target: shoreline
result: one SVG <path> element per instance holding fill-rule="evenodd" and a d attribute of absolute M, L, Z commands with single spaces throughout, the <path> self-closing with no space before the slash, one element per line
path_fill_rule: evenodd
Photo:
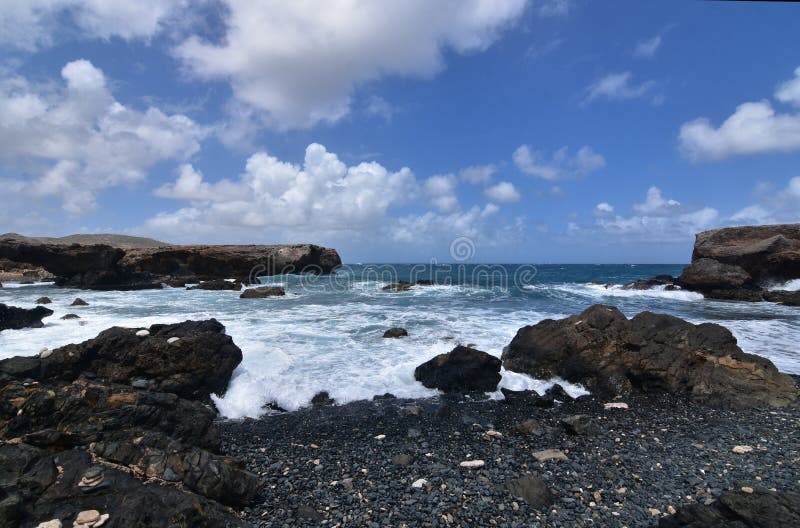
<path fill-rule="evenodd" d="M 654 526 L 662 516 L 687 504 L 708 504 L 726 490 L 762 487 L 787 492 L 799 492 L 800 436 L 800 408 L 722 410 L 669 394 L 636 394 L 616 401 L 628 403 L 629 409 L 603 409 L 604 400 L 591 395 L 547 408 L 538 407 L 534 399 L 486 400 L 447 396 L 425 399 L 397 399 L 383 397 L 340 405 L 308 408 L 251 419 L 219 420 L 223 453 L 243 459 L 246 468 L 264 478 L 264 486 L 250 505 L 242 510 L 243 519 L 257 526 L 428 526 L 518 526 L 533 523 L 543 526 Z M 554 503 L 539 512 L 504 489 L 507 482 L 528 474 L 543 480 L 554 495 Z M 560 420 L 573 415 L 588 415 L 598 430 L 588 435 L 569 434 Z M 560 449 L 569 459 L 565 461 L 537 462 L 531 453 L 546 449 Z M 513 427 L 532 418 L 541 425 L 528 434 L 516 434 Z M 486 464 L 477 470 L 460 467 L 462 461 L 481 459 Z M 751 446 L 753 451 L 742 455 L 731 451 L 737 445 Z M 800 386 L 800 375 L 792 378 Z"/>

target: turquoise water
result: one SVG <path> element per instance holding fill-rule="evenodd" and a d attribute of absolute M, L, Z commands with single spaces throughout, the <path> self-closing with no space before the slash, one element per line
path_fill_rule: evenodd
<path fill-rule="evenodd" d="M 222 413 L 228 417 L 255 416 L 271 401 L 291 410 L 307 404 L 316 392 L 326 390 L 341 403 L 389 392 L 402 397 L 421 397 L 436 394 L 413 380 L 413 368 L 437 354 L 449 351 L 457 343 L 471 344 L 498 357 L 520 327 L 548 318 L 566 317 L 596 303 L 615 305 L 629 316 L 647 310 L 672 314 L 694 322 L 716 322 L 730 328 L 745 351 L 769 357 L 784 372 L 800 373 L 800 309 L 767 303 L 742 303 L 706 300 L 691 291 L 621 290 L 618 285 L 660 274 L 679 275 L 683 265 L 512 265 L 498 266 L 456 265 L 382 265 L 351 265 L 332 276 L 288 276 L 263 278 L 265 283 L 285 286 L 286 298 L 242 300 L 235 291 L 189 291 L 178 288 L 143 292 L 96 292 L 61 289 L 48 285 L 8 285 L 0 291 L 0 302 L 31 308 L 36 298 L 46 295 L 52 298 L 55 315 L 45 320 L 45 328 L 1 332 L 0 357 L 37 354 L 44 347 L 52 348 L 90 338 L 109 326 L 143 327 L 155 323 L 215 317 L 226 325 L 228 332 L 243 350 L 244 358 L 226 395 L 216 401 Z M 549 382 L 505 371 L 501 387 L 545 389 Z M 419 286 L 408 292 L 384 292 L 381 287 L 394 281 L 435 278 L 436 286 Z M 392 326 L 404 326 L 411 336 L 404 339 L 382 339 L 383 330 Z M 78 295 L 90 303 L 88 307 L 68 307 Z M 58 318 L 67 313 L 78 313 L 81 320 L 63 321 Z M 617 285 L 609 288 L 595 282 Z"/>

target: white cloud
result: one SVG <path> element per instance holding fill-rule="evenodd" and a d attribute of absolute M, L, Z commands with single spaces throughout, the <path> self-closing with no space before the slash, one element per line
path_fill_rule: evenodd
<path fill-rule="evenodd" d="M 165 22 L 181 8 L 187 5 L 187 0 L 0 0 L 0 44 L 30 51 L 53 44 L 56 32 L 63 31 L 63 23 L 65 16 L 76 25 L 83 37 L 108 39 L 112 37 L 118 37 L 128 40 L 136 38 L 150 38 L 163 29 Z"/>
<path fill-rule="evenodd" d="M 473 184 L 489 183 L 493 175 L 497 169 L 492 163 L 487 165 L 471 166 L 461 170 L 459 174 L 460 179 L 466 182 Z"/>
<path fill-rule="evenodd" d="M 127 107 L 114 99 L 103 72 L 86 60 L 76 60 L 65 65 L 60 74 L 66 86 L 36 85 L 19 76 L 0 80 L 0 162 L 12 172 L 21 171 L 29 176 L 24 186 L 26 191 L 40 197 L 55 196 L 61 198 L 64 209 L 73 216 L 91 211 L 95 205 L 95 194 L 102 189 L 143 180 L 152 166 L 162 161 L 186 159 L 199 150 L 199 142 L 207 132 L 184 115 L 168 115 L 153 107 L 140 111 Z"/>
<path fill-rule="evenodd" d="M 396 108 L 383 98 L 379 96 L 373 95 L 367 101 L 365 108 L 366 113 L 369 115 L 379 117 L 383 119 L 387 122 L 390 122 L 397 111 Z"/>
<path fill-rule="evenodd" d="M 786 152 L 800 150 L 800 113 L 777 113 L 768 100 L 741 103 L 727 119 L 716 129 L 708 118 L 703 117 L 682 124 L 679 135 L 680 147 L 684 155 L 692 161 L 717 161 L 740 155 L 748 155 L 779 151 Z M 800 67 L 795 70 L 795 78 L 780 85 L 774 95 L 777 100 L 784 103 L 800 106 Z"/>
<path fill-rule="evenodd" d="M 614 207 L 610 204 L 606 202 L 602 202 L 595 205 L 594 216 L 608 216 L 614 213 Z"/>
<path fill-rule="evenodd" d="M 662 37 L 660 34 L 648 39 L 638 42 L 634 49 L 633 54 L 634 57 L 648 59 L 654 58 L 662 43 Z"/>
<path fill-rule="evenodd" d="M 230 81 L 236 99 L 263 111 L 269 124 L 279 128 L 308 127 L 317 123 L 337 121 L 349 112 L 352 94 L 358 86 L 385 76 L 430 77 L 443 68 L 445 49 L 463 54 L 483 51 L 499 38 L 500 34 L 522 14 L 526 0 L 446 0 L 433 3 L 420 0 L 356 3 L 351 0 L 334 0 L 318 3 L 311 8 L 305 3 L 274 0 L 255 2 L 247 0 L 225 0 L 228 10 L 227 33 L 221 43 L 210 43 L 192 35 L 175 49 L 175 54 L 198 78 Z"/>
<path fill-rule="evenodd" d="M 453 212 L 460 209 L 458 198 L 456 193 L 457 181 L 453 174 L 448 174 L 444 175 L 436 175 L 429 178 L 424 182 L 424 190 L 429 195 L 431 203 L 441 212 Z"/>
<path fill-rule="evenodd" d="M 599 99 L 614 100 L 623 100 L 639 98 L 647 95 L 652 92 L 656 85 L 655 81 L 646 81 L 639 83 L 634 83 L 632 79 L 632 73 L 628 71 L 624 72 L 609 74 L 593 82 L 586 90 L 586 94 L 582 104 L 588 104 Z"/>
<path fill-rule="evenodd" d="M 797 67 L 794 72 L 795 77 L 792 79 L 781 84 L 776 91 L 775 96 L 778 101 L 800 107 L 800 67 Z"/>
<path fill-rule="evenodd" d="M 783 223 L 794 223 L 800 221 L 800 177 L 791 178 L 785 188 L 775 190 L 771 184 L 765 183 L 759 185 L 756 189 L 755 195 L 756 203 L 746 207 L 731 216 L 732 221 L 738 223 L 766 224 Z"/>
<path fill-rule="evenodd" d="M 648 189 L 645 202 L 640 204 L 634 204 L 633 208 L 636 212 L 647 215 L 662 216 L 670 216 L 682 206 L 679 201 L 663 198 L 661 190 L 653 185 Z"/>
<path fill-rule="evenodd" d="M 517 202 L 521 199 L 521 195 L 511 182 L 501 182 L 486 189 L 484 193 L 487 198 L 496 202 L 505 203 Z"/>
<path fill-rule="evenodd" d="M 606 163 L 604 157 L 588 146 L 581 147 L 574 156 L 570 155 L 568 147 L 561 147 L 550 156 L 546 153 L 533 151 L 529 145 L 522 145 L 515 150 L 512 156 L 514 162 L 518 169 L 526 174 L 549 180 L 567 179 L 584 177 L 604 167 Z"/>
<path fill-rule="evenodd" d="M 542 17 L 559 17 L 568 15 L 571 7 L 571 0 L 537 0 L 535 10 L 538 15 Z"/>

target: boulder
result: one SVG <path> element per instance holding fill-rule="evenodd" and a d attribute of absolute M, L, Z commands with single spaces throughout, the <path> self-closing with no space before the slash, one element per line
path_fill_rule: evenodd
<path fill-rule="evenodd" d="M 331 397 L 327 391 L 321 391 L 314 396 L 311 400 L 311 404 L 316 407 L 335 405 L 335 400 Z"/>
<path fill-rule="evenodd" d="M 196 285 L 186 288 L 189 290 L 212 290 L 216 291 L 223 290 L 234 290 L 236 291 L 241 290 L 242 284 L 239 280 L 232 281 L 224 279 L 215 279 L 217 280 L 204 281 Z"/>
<path fill-rule="evenodd" d="M 734 337 L 724 326 L 708 323 L 695 325 L 673 316 L 644 312 L 629 320 L 616 308 L 596 304 L 580 314 L 559 320 L 548 320 L 520 329 L 503 353 L 502 359 L 506 369 L 546 380 L 557 376 L 572 382 L 582 383 L 594 391 L 614 396 L 627 394 L 633 391 L 680 393 L 700 401 L 727 407 L 757 407 L 797 405 L 798 390 L 792 378 L 779 372 L 768 359 L 742 352 Z"/>
<path fill-rule="evenodd" d="M 53 314 L 53 310 L 39 306 L 32 309 L 26 309 L 7 305 L 0 303 L 0 331 L 11 329 L 34 328 L 40 328 L 44 326 L 42 319 Z"/>
<path fill-rule="evenodd" d="M 740 266 L 733 264 L 727 264 L 708 258 L 701 258 L 692 262 L 683 272 L 677 281 L 682 285 L 695 290 L 732 289 L 741 288 L 752 281 L 751 275 Z"/>
<path fill-rule="evenodd" d="M 409 335 L 406 329 L 398 327 L 394 327 L 389 329 L 384 332 L 383 337 L 386 338 L 396 338 L 405 337 Z"/>
<path fill-rule="evenodd" d="M 35 301 L 35 304 L 39 305 L 48 304 L 52 303 L 52 300 L 48 297 L 44 296 L 46 297 L 41 297 Z"/>
<path fill-rule="evenodd" d="M 501 378 L 500 372 L 501 364 L 500 359 L 479 350 L 463 346 L 458 346 L 448 353 L 439 355 L 416 368 L 414 374 L 416 380 L 422 382 L 425 387 L 438 389 L 447 392 L 465 393 L 474 392 L 491 392 L 496 390 Z"/>
<path fill-rule="evenodd" d="M 137 329 L 114 327 L 100 333 L 97 337 L 79 344 L 71 344 L 53 350 L 47 358 L 40 359 L 41 379 L 71 382 L 88 371 L 98 378 L 109 382 L 129 384 L 138 379 L 149 379 L 151 390 L 174 393 L 183 397 L 207 401 L 211 393 L 222 394 L 227 386 L 233 371 L 242 359 L 242 352 L 225 333 L 225 327 L 214 319 L 204 321 L 187 321 L 179 324 L 150 326 L 147 337 L 136 336 Z M 173 337 L 180 337 L 178 341 L 171 343 L 167 342 Z M 4 362 L 0 361 L 0 371 Z"/>
<path fill-rule="evenodd" d="M 541 510 L 549 506 L 555 502 L 555 496 L 544 481 L 541 479 L 527 474 L 506 483 L 505 488 L 512 496 L 521 498 L 532 508 L 536 510 Z"/>
<path fill-rule="evenodd" d="M 708 505 L 697 503 L 687 505 L 680 508 L 672 515 L 659 519 L 658 528 L 724 528 L 728 527 L 771 528 L 785 528 L 791 526 L 800 526 L 800 493 L 778 492 L 756 487 L 749 493 L 742 491 L 724 491 L 717 500 Z"/>
<path fill-rule="evenodd" d="M 71 306 L 87 306 L 90 304 L 89 303 L 80 298 L 76 298 L 70 305 Z"/>
<path fill-rule="evenodd" d="M 68 313 L 70 314 L 66 314 L 59 319 L 64 320 L 69 320 L 80 319 L 80 316 L 76 315 L 78 314 Z"/>
<path fill-rule="evenodd" d="M 286 293 L 283 287 L 264 286 L 262 287 L 252 288 L 246 289 L 241 293 L 240 298 L 244 299 L 263 298 L 279 296 L 285 296 Z"/>

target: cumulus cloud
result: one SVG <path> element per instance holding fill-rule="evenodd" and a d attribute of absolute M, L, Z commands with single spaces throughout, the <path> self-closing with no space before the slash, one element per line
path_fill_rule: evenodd
<path fill-rule="evenodd" d="M 113 37 L 118 37 L 128 40 L 136 38 L 150 38 L 163 29 L 166 21 L 189 3 L 185 0 L 13 0 L 0 0 L 0 44 L 29 51 L 54 44 L 54 35 L 63 29 L 63 21 L 67 19 L 74 23 L 84 37 L 107 39 Z"/>
<path fill-rule="evenodd" d="M 569 14 L 571 7 L 571 0 L 538 0 L 536 4 L 535 10 L 538 15 L 542 17 L 561 17 L 566 16 Z"/>
<path fill-rule="evenodd" d="M 185 160 L 200 149 L 199 142 L 207 132 L 183 114 L 169 115 L 154 107 L 141 111 L 125 106 L 113 97 L 103 72 L 86 60 L 76 60 L 65 65 L 60 73 L 65 86 L 37 85 L 20 76 L 3 79 L 0 84 L 0 162 L 12 173 L 22 172 L 28 176 L 23 185 L 24 190 L 37 196 L 56 196 L 62 200 L 63 208 L 72 215 L 84 214 L 94 209 L 96 193 L 102 189 L 143 180 L 152 166 L 165 160 Z"/>
<path fill-rule="evenodd" d="M 610 204 L 606 202 L 602 202 L 595 205 L 594 216 L 608 216 L 614 213 L 614 207 Z"/>
<path fill-rule="evenodd" d="M 353 92 L 358 86 L 385 76 L 430 77 L 442 69 L 446 49 L 463 54 L 483 51 L 499 38 L 500 34 L 522 14 L 526 0 L 448 0 L 432 3 L 421 0 L 388 3 L 382 2 L 357 4 L 349 0 L 335 0 L 319 3 L 311 10 L 303 3 L 272 0 L 253 2 L 246 0 L 224 0 L 228 11 L 226 36 L 219 42 L 208 42 L 194 35 L 181 43 L 173 52 L 198 78 L 223 80 L 230 83 L 236 99 L 262 111 L 268 123 L 279 128 L 308 127 L 320 122 L 336 122 L 349 112 Z"/>
<path fill-rule="evenodd" d="M 754 102 L 746 102 L 738 106 L 733 114 L 726 119 L 719 127 L 715 127 L 708 118 L 702 117 L 683 124 L 679 134 L 680 148 L 684 155 L 693 162 L 710 161 L 717 161 L 736 156 L 757 154 L 777 151 L 788 152 L 800 149 L 800 113 L 778 113 L 767 99 Z M 780 85 L 775 94 L 776 99 L 781 102 L 800 106 L 800 67 L 795 72 L 795 78 Z"/>
<path fill-rule="evenodd" d="M 512 183 L 504 181 L 486 189 L 484 193 L 487 198 L 496 202 L 505 203 L 517 202 L 521 199 L 521 195 Z"/>
<path fill-rule="evenodd" d="M 457 180 L 453 174 L 447 174 L 445 175 L 436 175 L 429 178 L 424 182 L 424 190 L 429 195 L 431 204 L 442 212 L 450 212 L 457 211 L 460 207 L 456 192 L 457 186 Z"/>
<path fill-rule="evenodd" d="M 800 177 L 795 177 L 790 179 L 785 188 L 775 189 L 771 183 L 762 183 L 758 185 L 754 193 L 755 203 L 744 208 L 731 216 L 733 222 L 743 224 L 759 224 L 792 223 L 800 221 Z"/>
<path fill-rule="evenodd" d="M 514 163 L 521 172 L 547 180 L 571 179 L 584 177 L 604 167 L 606 163 L 604 157 L 596 152 L 590 146 L 582 146 L 574 155 L 570 155 L 568 147 L 561 147 L 550 155 L 545 152 L 533 151 L 529 145 L 522 145 L 515 150 L 512 156 Z"/>
<path fill-rule="evenodd" d="M 493 175 L 497 169 L 492 163 L 487 165 L 472 166 L 462 169 L 459 173 L 459 178 L 464 181 L 473 184 L 485 184 L 490 182 Z"/>
<path fill-rule="evenodd" d="M 640 98 L 650 94 L 654 89 L 656 85 L 655 81 L 650 80 L 639 83 L 633 81 L 633 76 L 631 72 L 627 71 L 626 72 L 612 73 L 598 79 L 587 87 L 585 96 L 583 100 L 583 105 L 588 104 L 600 99 L 611 100 L 624 100 Z M 658 98 L 654 98 L 654 102 L 658 102 Z"/>
<path fill-rule="evenodd" d="M 634 49 L 633 54 L 634 58 L 640 58 L 649 59 L 654 58 L 662 43 L 662 37 L 660 34 L 648 39 L 638 42 Z"/>

